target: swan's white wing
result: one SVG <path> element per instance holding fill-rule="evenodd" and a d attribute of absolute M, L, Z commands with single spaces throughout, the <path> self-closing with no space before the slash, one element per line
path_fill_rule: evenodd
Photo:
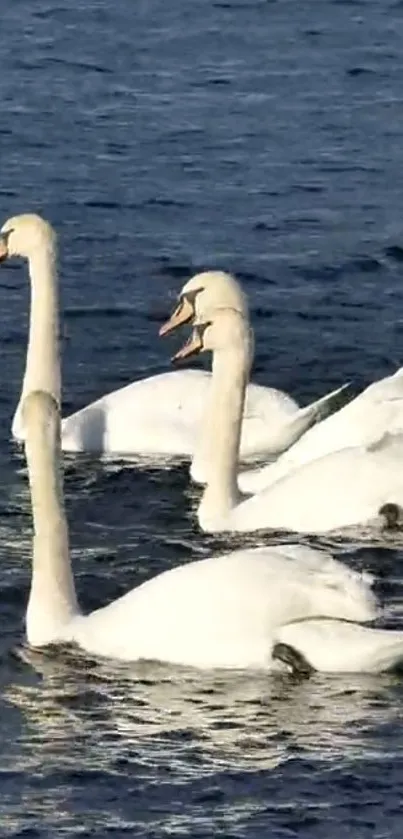
<path fill-rule="evenodd" d="M 273 628 L 286 621 L 317 614 L 335 615 L 355 620 L 370 620 L 377 611 L 369 580 L 353 572 L 326 553 L 299 546 L 247 550 L 186 564 L 157 576 L 108 606 L 85 617 L 74 619 L 70 629 L 70 637 L 90 652 L 119 659 L 132 660 L 143 658 L 205 668 L 216 667 L 270 667 Z"/>
<path fill-rule="evenodd" d="M 191 455 L 195 449 L 204 412 L 212 374 L 205 371 L 188 369 L 161 374 L 138 381 L 104 396 L 62 421 L 62 446 L 64 450 L 102 452 L 125 454 L 135 453 L 173 455 Z M 278 427 L 283 427 L 299 408 L 290 397 L 280 391 L 252 384 L 248 386 L 244 425 L 244 455 L 271 445 L 272 434 L 276 435 Z M 14 427 L 15 436 L 21 438 L 23 433 Z"/>
<path fill-rule="evenodd" d="M 373 383 L 359 396 L 336 413 L 328 417 L 310 429 L 287 451 L 274 463 L 262 468 L 245 471 L 239 475 L 240 490 L 245 493 L 256 494 L 286 475 L 293 469 L 330 453 L 344 448 L 370 445 L 382 437 L 385 431 L 398 432 L 403 431 L 403 367 L 394 375 Z"/>
<path fill-rule="evenodd" d="M 289 624 L 281 627 L 275 632 L 275 642 L 288 645 L 295 650 L 315 669 L 322 672 L 379 672 L 390 670 L 403 663 L 403 632 L 367 627 L 361 625 L 326 619 L 314 619 Z"/>

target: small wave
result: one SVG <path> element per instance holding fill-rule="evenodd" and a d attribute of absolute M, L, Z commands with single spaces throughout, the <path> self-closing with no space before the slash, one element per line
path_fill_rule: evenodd
<path fill-rule="evenodd" d="M 144 206 L 150 207 L 154 206 L 165 207 L 169 207 L 188 208 L 191 206 L 189 202 L 181 201 L 170 198 L 151 198 L 144 202 Z"/>
<path fill-rule="evenodd" d="M 55 64 L 73 68 L 80 70 L 91 70 L 98 73 L 103 74 L 107 74 L 112 75 L 114 72 L 107 67 L 80 61 L 76 61 L 69 59 L 52 57 L 48 57 L 44 59 L 44 64 Z"/>
<path fill-rule="evenodd" d="M 78 320 L 82 318 L 92 317 L 101 318 L 108 318 L 112 317 L 119 318 L 127 316 L 132 316 L 134 312 L 137 312 L 136 307 L 128 305 L 120 306 L 99 306 L 93 305 L 74 307 L 69 307 L 64 310 L 64 317 L 69 318 L 72 320 Z"/>
<path fill-rule="evenodd" d="M 376 273 L 384 269 L 384 265 L 381 260 L 374 256 L 370 255 L 358 255 L 339 263 L 316 265 L 312 266 L 310 265 L 296 266 L 295 271 L 306 280 L 328 280 L 336 279 L 345 275 L 368 273 Z"/>
<path fill-rule="evenodd" d="M 346 74 L 352 77 L 360 76 L 370 74 L 374 74 L 375 72 L 376 71 L 371 68 L 364 67 L 358 66 L 350 68 L 346 69 Z"/>
<path fill-rule="evenodd" d="M 386 247 L 384 252 L 386 256 L 398 263 L 403 262 L 403 247 L 396 245 L 393 245 Z"/>

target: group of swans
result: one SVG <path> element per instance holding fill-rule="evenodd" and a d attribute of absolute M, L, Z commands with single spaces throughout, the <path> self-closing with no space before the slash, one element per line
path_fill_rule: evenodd
<path fill-rule="evenodd" d="M 41 268 L 55 263 L 55 239 L 50 227 L 29 216 L 7 221 L 0 233 L 0 259 L 16 253 L 28 255 L 37 283 L 32 292 L 29 347 L 18 419 L 23 429 L 30 488 L 33 521 L 32 578 L 26 618 L 27 642 L 37 649 L 58 642 L 73 642 L 90 653 L 122 660 L 152 659 L 200 668 L 262 668 L 268 670 L 287 664 L 326 672 L 379 671 L 390 669 L 403 661 L 403 632 L 379 629 L 371 625 L 379 614 L 369 576 L 355 572 L 329 554 L 300 545 L 286 545 L 243 550 L 184 564 L 156 576 L 108 605 L 87 615 L 81 613 L 76 595 L 69 548 L 68 529 L 64 506 L 61 455 L 59 322 L 56 284 L 39 287 Z M 190 346 L 214 347 L 225 339 L 226 331 L 219 338 L 215 325 L 197 324 Z M 233 330 L 232 317 L 236 318 L 237 341 L 249 352 L 250 338 L 246 321 L 239 312 L 224 310 L 225 330 Z M 232 402 L 240 416 L 246 381 L 245 370 L 234 364 L 238 384 Z M 231 456 L 239 441 L 239 416 L 235 423 L 238 442 L 231 434 Z M 223 394 L 221 409 L 230 392 L 229 386 Z M 35 253 L 39 228 L 39 255 Z M 228 451 L 219 460 L 225 466 Z M 214 358 L 214 370 L 222 363 Z"/>
<path fill-rule="evenodd" d="M 188 282 L 181 291 L 180 300 L 197 295 L 196 299 L 203 300 L 194 322 L 193 338 L 175 355 L 178 360 L 207 350 L 213 353 L 212 379 L 201 439 L 204 465 L 208 464 L 204 490 L 198 512 L 200 527 L 206 531 L 250 531 L 267 528 L 284 529 L 297 532 L 322 533 L 359 525 L 381 525 L 390 513 L 397 520 L 403 507 L 403 381 L 403 370 L 370 386 L 354 400 L 310 429 L 274 463 L 238 474 L 239 448 L 246 389 L 253 349 L 253 341 L 246 310 L 233 305 L 234 278 L 229 278 L 229 295 L 209 295 L 205 275 L 200 274 Z M 164 334 L 181 324 L 180 313 L 177 309 L 160 331 Z"/>
<path fill-rule="evenodd" d="M 195 455 L 199 470 L 205 468 L 198 450 L 203 411 L 212 375 L 200 370 L 181 370 L 153 376 L 133 383 L 100 398 L 62 421 L 62 447 L 64 451 L 118 454 Z M 41 360 L 57 321 L 58 299 L 57 257 L 55 235 L 50 225 L 38 216 L 28 214 L 10 219 L 3 228 L 8 256 L 19 256 L 27 259 L 31 285 L 31 307 L 30 332 L 21 399 L 38 384 L 37 371 L 42 369 Z M 315 422 L 331 410 L 342 387 L 301 410 L 291 397 L 276 389 L 251 384 L 248 388 L 240 454 L 242 459 L 254 456 L 275 455 L 286 449 Z M 213 272 L 208 285 L 207 304 L 229 299 L 236 310 L 247 315 L 247 301 L 237 282 L 221 272 Z M 196 296 L 189 295 L 182 307 L 189 320 L 203 311 L 203 294 Z M 20 403 L 13 419 L 12 435 L 21 442 L 24 436 Z M 54 369 L 52 394 L 60 401 L 60 384 L 58 371 Z M 199 276 L 208 283 L 208 273 Z"/>
<path fill-rule="evenodd" d="M 311 414 L 310 428 L 300 425 L 294 437 L 291 433 L 270 448 L 260 443 L 260 435 L 265 432 L 259 424 L 260 417 L 253 415 L 253 406 L 248 405 L 248 395 L 251 385 L 247 386 L 244 414 L 251 422 L 255 421 L 254 432 L 255 448 L 250 452 L 261 459 L 283 453 L 275 462 L 271 461 L 267 465 L 241 472 L 238 476 L 238 484 L 241 492 L 256 493 L 285 475 L 292 469 L 341 449 L 374 446 L 386 435 L 397 435 L 403 431 L 403 366 L 392 375 L 374 382 L 354 399 L 323 420 L 324 414 L 333 411 L 340 395 L 347 386 L 343 386 L 294 416 L 294 430 L 298 425 L 304 410 Z M 185 283 L 179 295 L 179 303 L 169 319 L 160 329 L 160 335 L 164 335 L 193 320 L 195 324 L 214 320 L 214 312 L 226 309 L 238 312 L 248 321 L 247 303 L 239 283 L 232 276 L 223 272 L 206 272 L 197 275 Z M 204 428 L 200 430 L 201 443 L 195 452 L 191 468 L 191 476 L 196 483 L 205 483 L 206 464 L 212 455 L 203 454 L 211 445 L 210 425 L 214 426 L 214 397 L 212 403 L 205 412 Z M 238 362 L 245 367 L 245 376 L 249 373 L 253 358 L 253 333 L 250 329 L 248 341 L 249 347 L 245 347 L 243 359 Z M 313 424 L 314 409 L 319 409 L 315 419 L 323 421 Z M 241 430 L 241 451 L 243 442 L 245 418 Z M 283 430 L 278 427 L 272 430 L 273 436 Z"/>

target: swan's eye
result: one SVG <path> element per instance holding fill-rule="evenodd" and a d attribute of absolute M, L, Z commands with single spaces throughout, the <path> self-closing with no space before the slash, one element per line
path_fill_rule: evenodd
<path fill-rule="evenodd" d="M 206 329 L 212 325 L 212 321 L 207 321 L 207 322 L 196 324 L 194 328 L 196 332 L 201 345 L 202 346 L 204 346 L 204 336 Z"/>
<path fill-rule="evenodd" d="M 3 241 L 6 246 L 7 246 L 10 235 L 14 232 L 14 228 L 10 228 L 10 229 L 1 232 L 0 235 L 1 240 Z"/>
<path fill-rule="evenodd" d="M 8 256 L 8 241 L 10 236 L 14 229 L 10 229 L 0 233 L 0 262 L 4 261 Z"/>
<path fill-rule="evenodd" d="M 199 288 L 182 293 L 179 297 L 179 301 L 183 306 L 186 302 L 191 306 L 194 311 L 196 298 L 200 293 L 204 291 L 204 287 L 199 287 Z"/>

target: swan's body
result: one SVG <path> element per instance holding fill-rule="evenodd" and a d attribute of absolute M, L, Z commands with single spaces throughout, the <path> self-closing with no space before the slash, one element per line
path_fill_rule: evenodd
<path fill-rule="evenodd" d="M 205 466 L 197 453 L 205 402 L 208 397 L 211 373 L 185 370 L 160 374 L 136 382 L 104 396 L 62 421 L 62 449 L 74 452 L 86 451 L 119 455 L 140 454 L 174 456 L 192 456 L 196 450 L 196 467 L 202 479 Z M 58 304 L 58 283 L 56 261 L 56 237 L 51 227 L 37 215 L 27 215 L 10 219 L 7 223 L 24 241 L 23 247 L 9 246 L 13 239 L 8 242 L 1 258 L 17 254 L 28 257 L 31 286 L 30 334 L 22 393 L 12 424 L 12 436 L 20 442 L 25 439 L 20 407 L 26 393 L 42 385 L 36 371 L 44 369 L 40 361 L 53 334 Z M 338 390 L 301 409 L 291 397 L 279 390 L 256 385 L 249 385 L 242 433 L 240 457 L 245 459 L 264 454 L 270 456 L 282 452 L 319 418 L 332 409 Z M 247 305 L 238 285 L 234 280 L 234 304 L 241 310 Z M 53 371 L 53 396 L 60 401 L 60 384 L 57 380 L 57 372 Z M 220 282 L 215 287 L 219 299 Z"/>
<path fill-rule="evenodd" d="M 208 482 L 198 512 L 200 525 L 205 530 L 213 532 L 222 530 L 241 531 L 271 528 L 307 532 L 325 532 L 350 526 L 380 522 L 378 515 L 383 505 L 391 503 L 403 508 L 403 471 L 400 464 L 403 453 L 403 436 L 386 435 L 374 446 L 352 448 L 334 452 L 295 468 L 260 492 L 245 500 L 239 494 L 237 482 L 237 458 L 239 435 L 250 349 L 246 319 L 232 310 L 215 310 L 207 324 L 196 325 L 193 338 L 179 354 L 186 356 L 202 349 L 213 350 L 213 380 L 211 406 L 214 422 L 210 424 L 211 450 L 214 454 Z"/>
<path fill-rule="evenodd" d="M 123 455 L 133 453 L 192 457 L 198 446 L 200 432 L 211 385 L 211 372 L 190 369 L 160 374 L 128 385 L 101 398 L 62 421 L 62 446 L 65 451 L 89 451 Z M 341 389 L 327 395 L 313 404 L 301 409 L 287 394 L 275 389 L 250 383 L 247 393 L 241 440 L 241 458 L 245 459 L 263 454 L 273 455 L 285 449 L 318 417 L 328 410 L 331 402 Z M 198 474 L 202 481 L 206 466 L 201 464 Z"/>
<path fill-rule="evenodd" d="M 368 447 L 373 446 L 387 434 L 399 434 L 403 432 L 403 367 L 394 374 L 373 383 L 348 404 L 307 431 L 294 445 L 281 455 L 276 462 L 260 468 L 250 469 L 239 474 L 238 482 L 241 491 L 247 493 L 257 493 L 286 475 L 294 469 L 343 448 Z"/>

